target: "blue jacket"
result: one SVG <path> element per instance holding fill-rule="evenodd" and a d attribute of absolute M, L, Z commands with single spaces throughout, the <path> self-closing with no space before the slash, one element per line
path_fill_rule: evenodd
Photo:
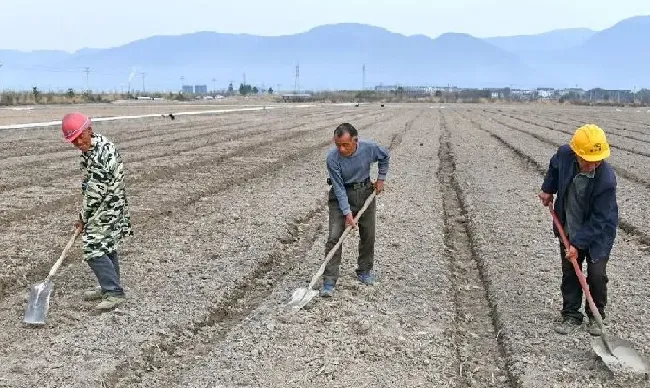
<path fill-rule="evenodd" d="M 589 180 L 586 193 L 588 199 L 587 212 L 587 217 L 583 225 L 575 235 L 570 237 L 570 243 L 577 248 L 588 250 L 593 261 L 609 257 L 616 235 L 618 224 L 618 209 L 616 197 L 616 188 L 617 184 L 615 172 L 608 162 L 604 161 L 596 169 L 594 178 Z M 554 209 L 563 225 L 566 225 L 566 216 L 565 212 L 566 196 L 568 188 L 578 171 L 577 159 L 575 154 L 568 144 L 559 147 L 556 153 L 551 159 L 541 188 L 544 193 L 556 194 Z M 558 229 L 553 225 L 554 234 L 559 237 Z"/>

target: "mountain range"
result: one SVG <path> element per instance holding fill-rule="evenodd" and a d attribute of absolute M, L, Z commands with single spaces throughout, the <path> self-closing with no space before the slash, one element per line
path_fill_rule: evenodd
<path fill-rule="evenodd" d="M 305 32 L 280 36 L 260 36 L 211 32 L 200 32 L 171 36 L 153 36 L 116 47 L 103 49 L 86 48 L 72 53 L 61 51 L 31 51 L 0 50 L 0 86 L 4 89 L 30 89 L 33 85 L 42 90 L 86 89 L 86 84 L 93 90 L 142 90 L 144 82 L 144 90 L 179 90 L 181 84 L 202 84 L 222 90 L 232 81 L 236 89 L 245 77 L 247 83 L 266 88 L 294 90 L 296 65 L 300 65 L 298 90 L 355 89 L 371 88 L 379 84 L 424 85 L 470 87 L 570 87 L 620 89 L 650 87 L 650 71 L 645 70 L 650 61 L 650 16 L 638 16 L 623 20 L 602 31 L 579 28 L 555 30 L 543 34 L 481 38 L 462 33 L 445 33 L 433 39 L 424 35 L 406 36 L 371 25 L 348 23 L 319 26 Z"/>

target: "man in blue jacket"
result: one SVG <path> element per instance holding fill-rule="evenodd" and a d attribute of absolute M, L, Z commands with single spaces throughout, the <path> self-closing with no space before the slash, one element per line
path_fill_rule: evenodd
<path fill-rule="evenodd" d="M 603 160 L 610 156 L 610 150 L 604 131 L 596 125 L 588 124 L 577 129 L 570 143 L 560 147 L 551 159 L 539 196 L 544 206 L 553 204 L 553 195 L 557 193 L 554 208 L 567 234 L 570 245 L 568 253 L 560 240 L 560 250 L 562 259 L 562 276 L 561 289 L 563 298 L 562 323 L 556 327 L 555 331 L 561 334 L 568 334 L 581 325 L 584 316 L 579 310 L 582 304 L 582 291 L 576 274 L 569 258 L 576 259 L 581 268 L 584 261 L 587 260 L 587 281 L 595 304 L 604 320 L 607 297 L 607 283 L 606 266 L 616 235 L 618 223 L 618 209 L 616 197 L 616 176 L 612 166 Z M 585 311 L 589 319 L 588 332 L 593 335 L 602 334 L 585 302 Z M 559 231 L 554 227 L 554 234 L 559 237 Z"/>
<path fill-rule="evenodd" d="M 329 192 L 329 236 L 325 246 L 327 254 L 335 245 L 343 233 L 346 226 L 352 226 L 359 229 L 360 240 L 356 274 L 359 281 L 367 285 L 372 285 L 375 279 L 373 271 L 375 236 L 375 201 L 373 200 L 364 213 L 358 220 L 358 227 L 354 222 L 354 217 L 363 206 L 366 200 L 374 191 L 378 194 L 382 192 L 388 171 L 390 158 L 388 150 L 372 141 L 359 138 L 357 129 L 349 123 L 343 123 L 335 129 L 333 139 L 336 146 L 327 151 L 326 164 L 332 186 Z M 323 276 L 324 281 L 320 293 L 321 297 L 332 297 L 338 277 L 342 251 L 341 246 L 326 266 Z M 373 184 L 370 179 L 370 167 L 374 162 L 378 162 L 378 178 Z"/>

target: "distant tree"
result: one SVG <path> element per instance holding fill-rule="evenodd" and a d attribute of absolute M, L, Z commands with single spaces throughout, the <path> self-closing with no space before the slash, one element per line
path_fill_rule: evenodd
<path fill-rule="evenodd" d="M 69 88 L 66 93 L 67 97 L 72 98 L 76 95 L 75 94 L 74 89 L 70 88 Z"/>
<path fill-rule="evenodd" d="M 252 88 L 252 93 L 254 94 L 258 94 L 259 91 L 257 87 L 255 86 L 253 87 Z"/>
<path fill-rule="evenodd" d="M 230 82 L 228 88 L 228 94 L 231 95 L 234 93 L 234 90 L 232 82 Z"/>
<path fill-rule="evenodd" d="M 38 103 L 40 101 L 40 97 L 41 93 L 35 85 L 32 90 L 32 93 L 34 97 L 35 102 Z"/>
<path fill-rule="evenodd" d="M 442 97 L 442 92 L 439 90 L 438 89 L 435 93 L 435 97 Z"/>
<path fill-rule="evenodd" d="M 239 91 L 240 95 L 246 95 L 247 93 L 247 91 L 245 85 L 242 83 L 240 83 Z"/>
<path fill-rule="evenodd" d="M 273 91 L 272 87 L 269 87 L 268 92 L 268 94 L 273 94 L 274 91 Z"/>

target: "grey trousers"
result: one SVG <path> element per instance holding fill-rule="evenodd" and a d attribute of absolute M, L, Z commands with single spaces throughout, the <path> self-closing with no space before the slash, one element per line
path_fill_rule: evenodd
<path fill-rule="evenodd" d="M 118 256 L 116 250 L 112 253 L 86 261 L 95 274 L 100 285 L 101 286 L 102 294 L 108 296 L 115 296 L 124 297 L 124 291 L 120 283 L 120 270 Z"/>
<path fill-rule="evenodd" d="M 358 247 L 357 274 L 373 270 L 375 237 L 375 224 L 376 202 L 374 199 L 359 220 L 358 223 L 360 240 Z M 329 235 L 328 240 L 325 245 L 325 256 L 335 246 L 345 229 L 345 218 L 339 208 L 338 201 L 332 189 L 330 189 L 328 205 L 329 209 Z M 352 188 L 346 189 L 348 200 L 354 217 L 363 206 L 366 200 L 372 193 L 374 189 L 372 183 L 368 182 L 367 184 L 357 188 Z M 325 283 L 335 284 L 339 276 L 339 270 L 342 254 L 342 245 L 336 252 L 327 265 L 324 272 L 323 277 Z"/>

